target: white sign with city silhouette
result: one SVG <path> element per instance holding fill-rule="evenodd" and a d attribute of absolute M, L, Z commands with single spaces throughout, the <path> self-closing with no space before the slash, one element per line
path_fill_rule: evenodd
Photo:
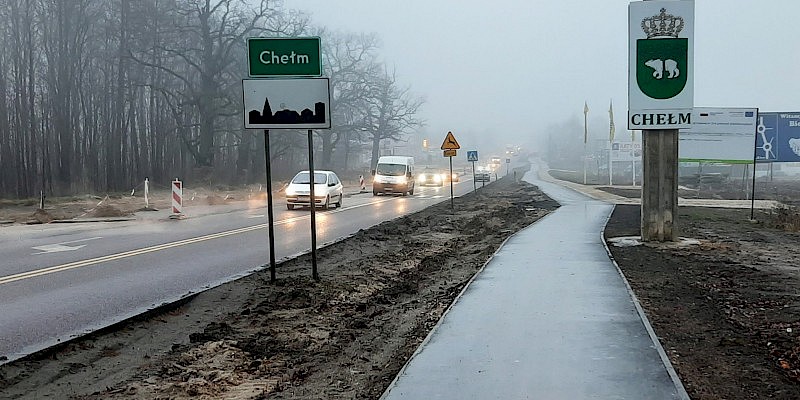
<path fill-rule="evenodd" d="M 329 78 L 285 78 L 283 79 L 243 79 L 244 124 L 246 129 L 327 129 L 331 128 Z"/>

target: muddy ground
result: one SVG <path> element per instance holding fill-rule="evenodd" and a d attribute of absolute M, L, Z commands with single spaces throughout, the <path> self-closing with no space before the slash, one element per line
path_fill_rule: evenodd
<path fill-rule="evenodd" d="M 667 246 L 610 247 L 612 253 L 637 295 L 665 349 L 692 399 L 699 400 L 725 399 L 732 400 L 755 399 L 800 399 L 800 245 L 800 234 L 782 230 L 793 213 L 785 210 L 770 214 L 757 213 L 758 223 L 749 222 L 750 210 L 680 208 L 680 235 L 701 240 L 699 245 L 680 248 Z M 617 206 L 605 232 L 606 237 L 637 236 L 639 227 L 639 206 Z"/>
<path fill-rule="evenodd" d="M 308 255 L 280 264 L 277 283 L 268 283 L 268 272 L 261 272 L 197 295 L 188 302 L 116 326 L 98 334 L 0 367 L 0 398 L 155 399 L 321 399 L 377 399 L 467 282 L 479 270 L 507 237 L 555 209 L 558 205 L 529 184 L 502 178 L 477 192 L 455 200 L 456 213 L 451 213 L 448 201 L 417 213 L 358 232 L 354 236 L 319 251 L 321 282 L 312 281 Z"/>

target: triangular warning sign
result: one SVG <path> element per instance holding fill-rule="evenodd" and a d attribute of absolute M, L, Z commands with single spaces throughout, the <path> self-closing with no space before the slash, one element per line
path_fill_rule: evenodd
<path fill-rule="evenodd" d="M 448 133 L 441 147 L 441 150 L 453 150 L 460 149 L 460 146 L 457 141 L 452 132 L 448 132 Z"/>

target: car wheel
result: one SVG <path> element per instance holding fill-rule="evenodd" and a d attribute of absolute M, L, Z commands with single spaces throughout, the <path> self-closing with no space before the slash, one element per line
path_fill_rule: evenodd
<path fill-rule="evenodd" d="M 340 193 L 338 202 L 336 204 L 336 208 L 339 209 L 342 207 L 343 199 L 343 194 L 341 194 Z"/>
<path fill-rule="evenodd" d="M 330 196 L 329 194 L 326 198 L 326 200 L 323 207 L 326 211 L 327 210 L 330 208 Z"/>
<path fill-rule="evenodd" d="M 292 210 L 294 209 L 294 205 L 290 204 L 287 204 L 287 208 L 288 210 Z"/>

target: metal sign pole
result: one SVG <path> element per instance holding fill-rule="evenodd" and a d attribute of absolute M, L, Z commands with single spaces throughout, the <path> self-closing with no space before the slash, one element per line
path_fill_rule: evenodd
<path fill-rule="evenodd" d="M 473 188 L 475 192 L 477 189 L 477 185 L 475 179 L 475 163 L 473 160 L 472 164 L 473 180 Z"/>
<path fill-rule="evenodd" d="M 454 210 L 453 187 L 454 187 L 452 176 L 453 178 L 453 166 L 452 161 L 453 157 L 451 156 L 447 158 L 449 158 L 450 170 L 450 190 L 451 206 L 451 210 Z"/>
<path fill-rule="evenodd" d="M 310 198 L 311 220 L 311 243 L 312 265 L 312 277 L 315 281 L 320 279 L 317 268 L 316 239 L 316 215 L 315 211 L 316 205 L 314 172 L 313 151 L 313 132 L 309 128 L 308 133 L 308 155 L 310 182 Z"/>
<path fill-rule="evenodd" d="M 750 219 L 754 221 L 754 210 L 755 194 L 756 178 L 757 156 L 758 131 L 758 128 L 756 128 L 755 140 L 754 141 L 753 164 L 754 168 L 753 169 L 752 183 L 751 202 L 751 210 Z M 758 112 L 755 113 L 758 115 Z"/>
<path fill-rule="evenodd" d="M 609 149 L 608 157 L 609 157 L 608 163 L 609 179 L 609 186 L 613 186 L 613 163 L 611 155 L 612 155 L 612 151 L 613 150 Z"/>
<path fill-rule="evenodd" d="M 274 222 L 272 188 L 271 159 L 269 130 L 264 130 L 265 140 L 265 156 L 266 190 L 267 204 L 268 226 L 269 253 L 270 267 L 270 282 L 276 282 L 276 261 L 275 252 L 274 229 Z"/>

